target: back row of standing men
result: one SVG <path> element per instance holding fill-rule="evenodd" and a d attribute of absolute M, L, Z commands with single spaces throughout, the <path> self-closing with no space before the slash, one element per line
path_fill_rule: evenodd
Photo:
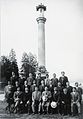
<path fill-rule="evenodd" d="M 75 83 L 75 87 L 70 86 L 67 75 L 66 77 L 64 72 L 65 71 L 61 72 L 61 77 L 59 79 L 57 78 L 55 73 L 53 74 L 53 78 L 51 79 L 49 79 L 49 75 L 47 74 L 45 79 L 43 79 L 41 78 L 41 74 L 39 73 L 37 78 L 34 79 L 31 73 L 30 73 L 28 78 L 26 79 L 22 78 L 18 79 L 15 77 L 15 73 L 13 72 L 9 82 L 8 81 L 8 85 L 5 88 L 5 94 L 6 100 L 10 109 L 10 107 L 11 104 L 14 104 L 14 111 L 17 112 L 18 110 L 23 111 L 21 110 L 23 109 L 28 112 L 30 113 L 32 109 L 33 114 L 34 113 L 42 113 L 40 112 L 49 113 L 59 113 L 64 115 L 73 114 L 73 107 L 75 103 L 78 109 L 78 113 L 80 113 L 80 106 L 82 98 L 82 89 L 79 87 L 77 82 Z M 20 108 L 22 107 L 22 109 Z"/>

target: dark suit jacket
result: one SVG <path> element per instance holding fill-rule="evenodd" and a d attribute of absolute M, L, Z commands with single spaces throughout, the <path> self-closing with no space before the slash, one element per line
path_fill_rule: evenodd
<path fill-rule="evenodd" d="M 59 81 L 63 87 L 66 87 L 66 82 L 68 82 L 68 78 L 65 76 L 64 77 L 60 77 L 59 80 Z"/>

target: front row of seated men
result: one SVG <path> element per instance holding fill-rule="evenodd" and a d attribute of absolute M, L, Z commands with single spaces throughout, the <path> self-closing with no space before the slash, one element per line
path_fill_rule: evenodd
<path fill-rule="evenodd" d="M 6 102 L 7 100 L 9 110 L 11 111 L 11 105 L 14 105 L 14 111 L 15 113 L 20 112 L 25 112 L 29 113 L 33 112 L 34 114 L 37 113 L 55 113 L 63 115 L 69 115 L 73 114 L 74 110 L 74 106 L 76 106 L 78 110 L 78 114 L 80 114 L 81 97 L 79 93 L 76 88 L 77 87 L 74 87 L 69 86 L 69 83 L 70 82 L 66 82 L 66 87 L 62 88 L 60 84 L 62 83 L 58 82 L 58 86 L 57 87 L 53 87 L 53 90 L 50 90 L 50 88 L 46 86 L 43 87 L 43 90 L 40 90 L 35 84 L 34 91 L 30 91 L 29 86 L 28 88 L 28 84 L 24 89 L 25 90 L 21 90 L 21 88 L 19 84 L 18 86 L 16 82 L 17 87 L 15 90 L 15 87 L 10 83 L 12 82 L 8 81 L 8 85 L 5 88 L 5 92 Z M 43 81 L 41 81 L 41 85 L 39 86 L 43 85 Z M 33 81 L 33 85 L 35 82 L 36 81 Z M 25 82 L 27 85 L 26 81 Z M 68 89 L 68 85 L 69 87 Z"/>

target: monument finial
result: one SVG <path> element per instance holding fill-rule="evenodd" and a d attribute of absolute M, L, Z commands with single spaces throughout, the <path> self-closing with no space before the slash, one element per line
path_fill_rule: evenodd
<path fill-rule="evenodd" d="M 42 10 L 46 11 L 46 6 L 45 6 L 41 3 L 40 5 L 36 6 L 36 10 L 39 11 L 39 9 L 44 9 Z"/>

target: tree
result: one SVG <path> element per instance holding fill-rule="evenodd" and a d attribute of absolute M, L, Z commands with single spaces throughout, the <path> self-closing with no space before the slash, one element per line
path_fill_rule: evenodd
<path fill-rule="evenodd" d="M 22 64 L 20 73 L 23 75 L 27 78 L 29 75 L 29 73 L 32 73 L 34 77 L 35 75 L 35 74 L 37 66 L 38 62 L 37 64 L 36 55 L 35 57 L 32 53 L 26 54 L 28 53 L 24 52 L 22 58 L 22 62 L 21 60 Z"/>
<path fill-rule="evenodd" d="M 7 59 L 9 58 L 5 56 L 1 56 L 1 62 L 0 60 L 1 64 L 1 79 L 5 79 L 5 81 L 1 80 L 1 82 L 5 83 L 10 79 L 11 73 L 11 63 L 9 59 Z"/>
<path fill-rule="evenodd" d="M 10 53 L 9 54 L 9 59 L 11 63 L 11 71 L 14 72 L 17 77 L 19 76 L 19 72 L 17 63 L 16 54 L 14 50 L 15 49 L 11 49 Z"/>

